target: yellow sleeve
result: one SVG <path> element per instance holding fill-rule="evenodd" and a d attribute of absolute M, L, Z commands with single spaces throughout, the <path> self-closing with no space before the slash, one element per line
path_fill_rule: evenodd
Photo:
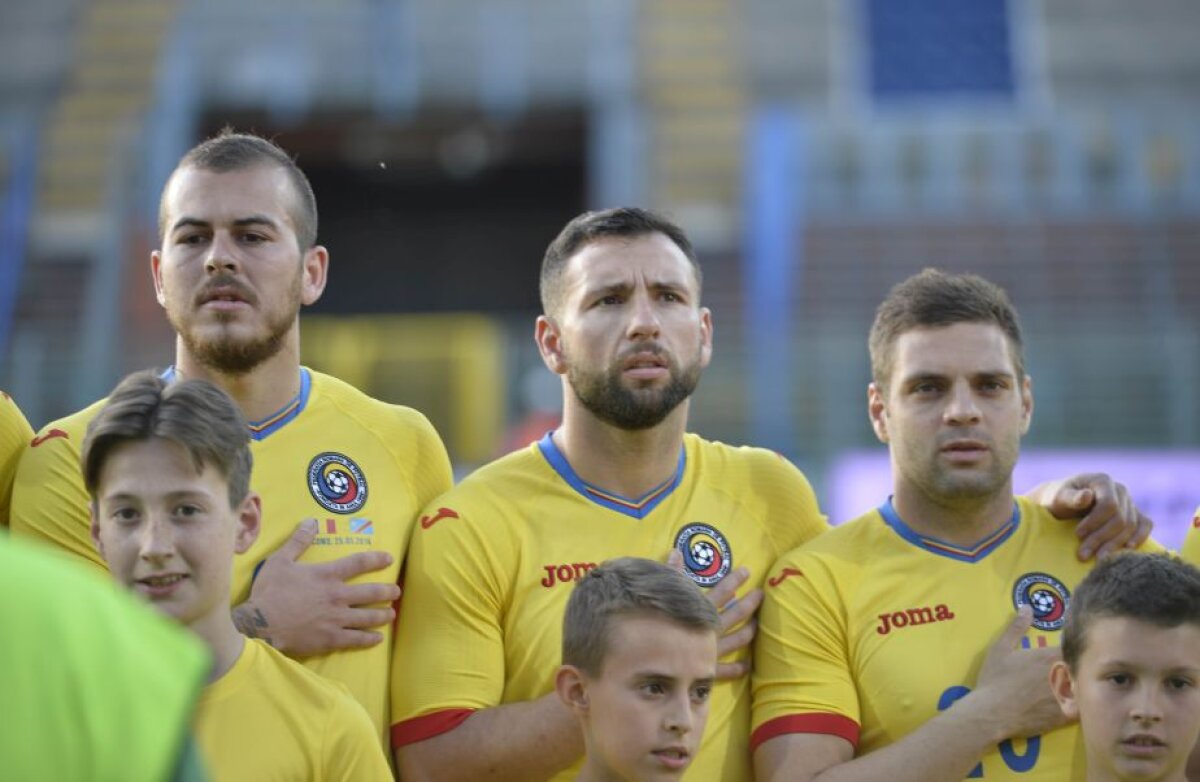
<path fill-rule="evenodd" d="M 90 537 L 89 497 L 84 487 L 79 461 L 82 432 L 60 422 L 54 422 L 40 431 L 30 447 L 25 450 L 20 459 L 13 491 L 10 523 L 13 533 L 48 543 L 108 572 Z"/>
<path fill-rule="evenodd" d="M 375 727 L 365 710 L 344 686 L 338 686 L 338 697 L 329 713 L 324 751 L 324 779 L 334 782 L 389 782 L 394 778 L 377 736 Z"/>
<path fill-rule="evenodd" d="M 860 721 L 858 697 L 850 661 L 845 608 L 840 601 L 844 586 L 837 584 L 825 561 L 804 552 L 793 552 L 781 558 L 764 583 L 764 600 L 759 612 L 752 683 L 752 750 L 770 738 L 791 733 L 819 733 L 839 736 L 857 745 Z"/>
<path fill-rule="evenodd" d="M 827 518 L 821 511 L 814 491 L 806 476 L 796 467 L 785 460 L 787 471 L 792 475 L 791 480 L 792 486 L 788 492 L 790 503 L 787 513 L 790 522 L 784 527 L 785 533 L 781 542 L 781 551 L 789 551 L 796 547 L 802 546 L 829 529 Z"/>
<path fill-rule="evenodd" d="M 7 394 L 0 392 L 0 527 L 8 526 L 9 522 L 12 488 L 21 454 L 33 436 L 33 431 L 18 407 Z"/>
<path fill-rule="evenodd" d="M 772 452 L 763 452 L 765 463 L 761 463 L 755 472 L 756 490 L 769 504 L 768 517 L 777 551 L 782 554 L 801 546 L 827 530 L 829 526 L 826 518 L 820 509 L 815 493 L 806 477 L 798 468 L 785 458 Z"/>
<path fill-rule="evenodd" d="M 392 665 L 392 746 L 397 747 L 439 735 L 457 726 L 475 710 L 500 704 L 505 681 L 505 655 L 502 623 L 513 578 L 500 563 L 519 561 L 516 543 L 505 524 L 490 512 L 477 517 L 456 499 L 462 487 L 428 505 L 416 526 L 407 559 Z"/>
<path fill-rule="evenodd" d="M 416 506 L 422 507 L 449 490 L 453 484 L 453 477 L 451 463 L 443 442 L 430 421 L 422 414 L 417 411 L 408 409 L 413 419 L 412 428 L 415 433 L 416 453 L 416 461 L 413 473 L 413 489 Z"/>
<path fill-rule="evenodd" d="M 1184 541 L 1180 550 L 1180 556 L 1186 561 L 1194 565 L 1200 566 L 1200 507 L 1195 512 Z"/>

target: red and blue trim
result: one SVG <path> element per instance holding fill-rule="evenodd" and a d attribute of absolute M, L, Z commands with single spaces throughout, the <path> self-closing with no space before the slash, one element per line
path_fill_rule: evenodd
<path fill-rule="evenodd" d="M 686 465 L 686 449 L 681 447 L 677 468 L 673 476 L 665 482 L 638 498 L 632 499 L 603 490 L 584 481 L 576 474 L 566 459 L 553 442 L 552 432 L 548 432 L 538 443 L 538 448 L 551 466 L 570 486 L 587 499 L 597 504 L 636 519 L 643 519 L 681 483 Z"/>
<path fill-rule="evenodd" d="M 978 562 L 997 548 L 1018 529 L 1020 521 L 1020 508 L 1014 500 L 1012 517 L 998 529 L 979 541 L 969 546 L 960 546 L 929 536 L 920 535 L 910 527 L 900 518 L 893 505 L 891 496 L 877 509 L 885 522 L 904 539 L 916 546 L 938 555 L 965 562 Z"/>
<path fill-rule="evenodd" d="M 300 389 L 297 395 L 275 413 L 265 418 L 255 422 L 247 422 L 251 439 L 260 441 L 277 431 L 300 415 L 306 407 L 311 393 L 312 380 L 310 372 L 306 368 L 300 367 Z M 173 382 L 177 376 L 176 369 L 172 365 L 162 373 L 161 377 L 168 382 Z"/>

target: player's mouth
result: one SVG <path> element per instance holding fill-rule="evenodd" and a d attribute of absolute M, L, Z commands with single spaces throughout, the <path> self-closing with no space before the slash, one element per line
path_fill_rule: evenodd
<path fill-rule="evenodd" d="M 211 285 L 202 290 L 198 295 L 196 300 L 198 307 L 221 311 L 233 311 L 250 306 L 253 301 L 253 297 L 242 285 L 228 284 Z"/>
<path fill-rule="evenodd" d="M 1123 750 L 1128 756 L 1143 758 L 1152 758 L 1163 754 L 1167 749 L 1167 744 L 1159 738 L 1153 735 L 1145 733 L 1140 733 L 1122 738 L 1121 745 Z"/>
<path fill-rule="evenodd" d="M 669 362 L 659 348 L 639 350 L 626 356 L 621 363 L 622 370 L 625 375 L 638 379 L 655 379 L 669 373 Z"/>
<path fill-rule="evenodd" d="M 163 573 L 143 577 L 136 579 L 135 584 L 138 591 L 150 598 L 160 598 L 170 596 L 188 576 L 180 573 Z"/>
<path fill-rule="evenodd" d="M 658 762 L 663 766 L 669 770 L 681 770 L 687 767 L 690 761 L 690 754 L 688 750 L 681 746 L 672 746 L 654 750 L 652 753 Z"/>
<path fill-rule="evenodd" d="M 970 439 L 955 439 L 943 443 L 940 448 L 940 453 L 953 463 L 967 463 L 976 461 L 987 455 L 990 449 L 986 443 L 980 440 Z"/>

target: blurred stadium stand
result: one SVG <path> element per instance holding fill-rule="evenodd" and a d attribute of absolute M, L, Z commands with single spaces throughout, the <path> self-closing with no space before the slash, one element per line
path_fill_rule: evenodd
<path fill-rule="evenodd" d="M 866 333 L 875 305 L 893 283 L 927 265 L 978 272 L 1006 285 L 1024 315 L 1038 404 L 1030 445 L 1194 448 L 1199 444 L 1200 148 L 1200 5 L 1184 0 L 625 0 L 43 0 L 3 5 L 0 21 L 0 379 L 37 425 L 100 396 L 127 369 L 170 361 L 170 334 L 151 296 L 144 258 L 154 245 L 157 192 L 179 153 L 226 122 L 267 132 L 296 154 L 315 181 L 334 267 L 319 326 L 344 335 L 305 341 L 306 361 L 340 370 L 382 396 L 428 407 L 460 465 L 488 458 L 486 441 L 524 414 L 515 384 L 538 359 L 530 344 L 540 253 L 561 223 L 581 209 L 636 202 L 671 212 L 697 238 L 706 262 L 706 296 L 716 315 L 718 351 L 694 405 L 694 428 L 732 442 L 759 441 L 793 456 L 817 479 L 841 449 L 872 445 L 865 415 Z M 451 347 L 444 317 L 465 310 L 462 333 L 486 334 L 494 361 Z M 446 357 L 436 390 L 410 379 L 440 350 Z M 475 361 L 479 380 L 462 401 L 454 377 L 462 361 Z M 413 349 L 369 354 L 382 335 Z"/>

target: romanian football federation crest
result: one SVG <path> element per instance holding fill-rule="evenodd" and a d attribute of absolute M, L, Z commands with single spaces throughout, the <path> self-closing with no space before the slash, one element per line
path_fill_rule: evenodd
<path fill-rule="evenodd" d="M 712 526 L 704 523 L 696 522 L 683 527 L 676 536 L 674 546 L 683 556 L 685 571 L 701 587 L 711 587 L 727 575 L 732 566 L 732 554 L 728 542 L 721 532 Z"/>
<path fill-rule="evenodd" d="M 317 455 L 309 464 L 307 479 L 311 494 L 320 505 L 330 511 L 341 514 L 351 514 L 362 508 L 367 499 L 368 489 L 364 474 L 354 461 L 339 453 L 328 452 Z"/>
<path fill-rule="evenodd" d="M 1019 609 L 1022 605 L 1030 605 L 1033 610 L 1033 627 L 1045 631 L 1056 631 L 1063 627 L 1070 598 L 1070 592 L 1062 582 L 1047 574 L 1034 572 L 1024 575 L 1015 582 L 1013 593 L 1013 606 Z"/>

